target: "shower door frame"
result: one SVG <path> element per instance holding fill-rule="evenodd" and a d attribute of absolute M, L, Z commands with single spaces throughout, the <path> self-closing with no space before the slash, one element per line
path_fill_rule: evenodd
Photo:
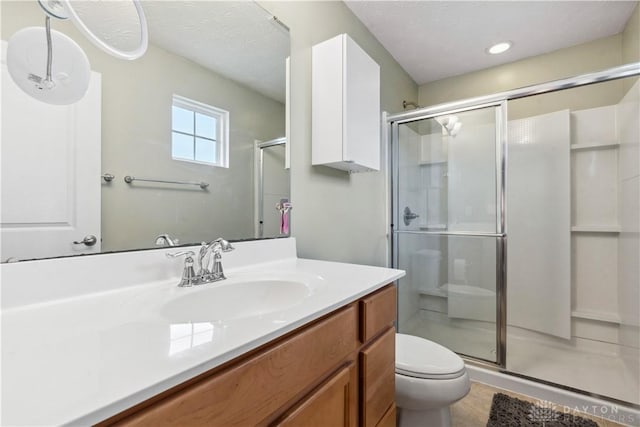
<path fill-rule="evenodd" d="M 496 363 L 465 355 L 473 361 L 491 368 L 497 368 L 500 372 L 530 379 L 534 381 L 580 392 L 582 394 L 594 396 L 594 394 L 506 370 L 507 350 L 507 289 L 506 274 L 507 270 L 506 249 L 507 241 L 506 218 L 506 177 L 507 105 L 507 101 L 630 77 L 640 76 L 640 62 L 634 62 L 600 71 L 529 86 L 498 93 L 455 101 L 395 114 L 384 115 L 383 126 L 390 145 L 387 163 L 391 204 L 390 209 L 390 265 L 396 269 L 398 265 L 398 234 L 411 233 L 429 235 L 447 235 L 497 237 L 496 280 Z M 395 224 L 399 224 L 397 177 L 399 172 L 398 157 L 399 125 L 442 115 L 474 110 L 488 107 L 498 107 L 496 118 L 496 184 L 497 196 L 496 233 L 479 233 L 411 231 L 398 231 Z"/>
<path fill-rule="evenodd" d="M 286 145 L 287 140 L 285 136 L 278 138 L 262 142 L 255 141 L 254 153 L 256 154 L 257 164 L 257 180 L 258 182 L 256 187 L 257 193 L 257 197 L 255 197 L 257 205 L 256 214 L 257 218 L 256 231 L 255 229 L 256 238 L 264 238 L 264 159 L 264 149 L 276 146 Z"/>
<path fill-rule="evenodd" d="M 469 355 L 463 355 L 485 363 L 489 363 L 504 368 L 506 364 L 506 248 L 507 241 L 505 200 L 506 196 L 506 147 L 507 125 L 507 100 L 497 100 L 492 102 L 450 108 L 448 104 L 412 111 L 415 114 L 405 118 L 388 117 L 391 147 L 390 166 L 390 190 L 392 202 L 391 223 L 391 249 L 392 267 L 397 268 L 399 264 L 397 247 L 399 234 L 413 234 L 427 236 L 450 236 L 496 238 L 496 361 L 494 362 Z M 496 169 L 495 173 L 496 195 L 496 217 L 495 232 L 417 231 L 407 231 L 397 229 L 396 224 L 400 224 L 399 211 L 398 189 L 399 159 L 399 126 L 405 124 L 417 121 L 431 119 L 439 116 L 479 110 L 487 108 L 495 108 L 495 151 Z"/>

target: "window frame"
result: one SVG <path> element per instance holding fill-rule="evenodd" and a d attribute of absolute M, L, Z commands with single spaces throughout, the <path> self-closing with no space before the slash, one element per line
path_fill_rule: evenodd
<path fill-rule="evenodd" d="M 195 123 L 194 124 L 193 133 L 187 133 L 180 131 L 174 130 L 173 113 L 171 113 L 171 156 L 172 160 L 193 163 L 210 166 L 228 168 L 229 166 L 229 112 L 220 108 L 216 107 L 175 94 L 172 95 L 172 108 L 177 107 L 196 113 L 215 118 L 217 123 L 216 130 L 216 141 L 196 134 Z M 178 158 L 173 156 L 173 132 L 192 137 L 194 146 L 194 159 Z M 217 162 L 208 162 L 195 159 L 195 142 L 196 138 L 206 139 L 215 143 L 218 155 Z"/>

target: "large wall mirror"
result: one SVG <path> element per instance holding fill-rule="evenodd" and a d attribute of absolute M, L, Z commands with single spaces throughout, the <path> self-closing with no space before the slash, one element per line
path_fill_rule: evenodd
<path fill-rule="evenodd" d="M 67 35 L 81 47 L 91 64 L 91 80 L 85 97 L 70 105 L 51 105 L 26 96 L 7 75 L 6 44 L 20 29 L 45 26 L 45 15 L 38 1 L 4 1 L 0 3 L 2 51 L 1 225 L 0 262 L 158 247 L 169 242 L 160 236 L 165 234 L 183 244 L 195 244 L 221 236 L 233 240 L 287 235 L 288 216 L 275 208 L 289 201 L 289 174 L 285 164 L 286 59 L 290 53 L 288 28 L 253 1 L 141 1 L 148 24 L 149 44 L 145 55 L 135 60 L 118 59 L 93 46 L 69 21 L 51 19 L 51 29 Z M 107 22 L 109 17 L 93 18 L 95 22 Z M 33 60 L 25 50 L 25 61 Z M 56 73 L 56 55 L 52 67 Z"/>

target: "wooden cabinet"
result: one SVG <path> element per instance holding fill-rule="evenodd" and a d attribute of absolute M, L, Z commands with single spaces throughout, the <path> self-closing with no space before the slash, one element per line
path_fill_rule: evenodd
<path fill-rule="evenodd" d="M 391 424 L 388 413 L 394 405 L 395 395 L 395 329 L 393 324 L 396 316 L 396 286 L 390 285 L 360 300 L 360 337 L 363 344 L 359 355 L 360 369 L 360 417 L 362 426 L 371 427 L 385 425 L 395 425 L 395 415 Z"/>
<path fill-rule="evenodd" d="M 300 426 L 311 427 L 322 427 L 333 426 L 356 427 L 357 421 L 357 414 L 355 410 L 355 391 L 358 386 L 357 381 L 356 366 L 353 362 L 341 369 L 316 391 L 306 398 L 289 414 L 274 425 L 281 427 L 296 427 Z"/>
<path fill-rule="evenodd" d="M 385 414 L 378 424 L 377 427 L 395 427 L 396 425 L 396 407 L 394 402 L 389 409 Z"/>
<path fill-rule="evenodd" d="M 360 338 L 363 343 L 370 341 L 371 339 L 385 331 L 387 328 L 392 327 L 396 317 L 396 290 L 395 286 L 388 286 L 380 290 L 361 299 L 359 303 L 360 305 L 360 326 L 361 324 Z"/>
<path fill-rule="evenodd" d="M 368 346 L 361 352 L 362 386 L 362 410 L 363 426 L 376 426 L 394 401 L 395 393 L 395 332 L 394 328 L 388 328 L 383 335 Z"/>
<path fill-rule="evenodd" d="M 228 363 L 161 394 L 103 422 L 98 425 L 143 426 L 297 426 L 322 427 L 395 425 L 395 416 L 388 415 L 393 408 L 395 388 L 394 381 L 395 331 L 393 327 L 395 316 L 395 285 L 389 285 L 381 290 L 363 298 Z"/>

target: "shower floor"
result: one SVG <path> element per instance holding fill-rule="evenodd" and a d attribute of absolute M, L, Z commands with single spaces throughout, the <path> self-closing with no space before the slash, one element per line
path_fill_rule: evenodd
<path fill-rule="evenodd" d="M 574 344 L 561 342 L 557 340 L 532 339 L 532 333 L 518 328 L 509 327 L 507 342 L 507 369 L 512 372 L 521 374 L 635 404 L 640 404 L 640 379 L 625 363 L 622 357 L 614 352 L 593 348 L 576 348 Z M 495 361 L 495 329 L 491 323 L 456 321 L 451 321 L 444 314 L 421 310 L 401 325 L 400 332 L 423 337 L 437 342 L 459 353 L 491 361 Z"/>

